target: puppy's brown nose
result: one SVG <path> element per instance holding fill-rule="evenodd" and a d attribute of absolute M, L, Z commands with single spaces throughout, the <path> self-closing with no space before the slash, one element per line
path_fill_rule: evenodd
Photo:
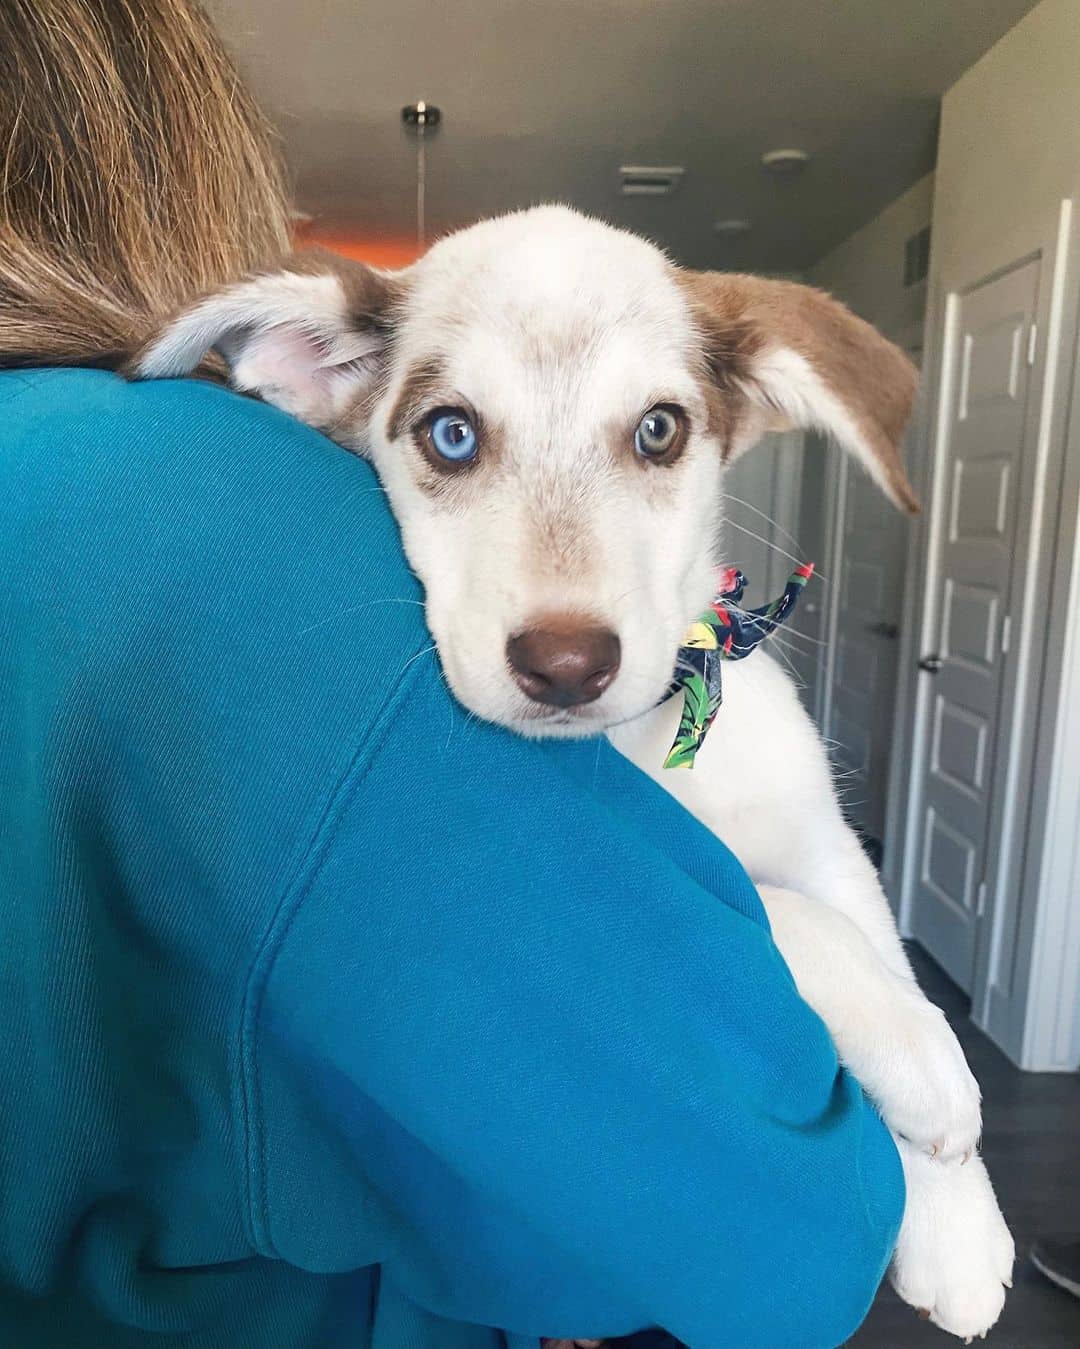
<path fill-rule="evenodd" d="M 574 616 L 554 616 L 508 639 L 506 649 L 507 659 L 516 682 L 532 700 L 547 705 L 566 708 L 596 700 L 616 677 L 620 661 L 620 641 L 614 632 Z"/>

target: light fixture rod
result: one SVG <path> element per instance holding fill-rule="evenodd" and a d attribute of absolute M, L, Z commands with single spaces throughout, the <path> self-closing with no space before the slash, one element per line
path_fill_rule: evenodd
<path fill-rule="evenodd" d="M 416 158 L 416 213 L 417 245 L 421 252 L 426 246 L 426 138 L 428 130 L 433 130 L 441 123 L 441 109 L 422 100 L 404 107 L 401 114 L 403 123 L 416 132 L 417 143 Z"/>

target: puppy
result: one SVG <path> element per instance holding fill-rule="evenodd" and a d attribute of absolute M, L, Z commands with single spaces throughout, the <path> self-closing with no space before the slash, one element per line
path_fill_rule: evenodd
<path fill-rule="evenodd" d="M 679 719 L 679 699 L 664 700 L 683 633 L 713 597 L 724 469 L 770 429 L 794 425 L 831 433 L 900 509 L 917 510 L 898 449 L 914 396 L 915 373 L 899 351 L 825 294 L 791 283 L 678 269 L 652 244 L 565 209 L 546 207 L 487 221 L 443 239 L 410 268 L 391 274 L 311 252 L 203 299 L 169 323 L 131 362 L 139 378 L 176 377 L 193 371 L 213 348 L 225 359 L 233 385 L 275 404 L 371 460 L 390 498 L 411 564 L 425 587 L 427 620 L 448 682 L 467 709 L 524 735 L 578 737 L 601 733 L 727 843 L 758 886 L 775 938 L 805 1000 L 823 1017 L 841 1058 L 873 1099 L 897 1142 L 907 1182 L 907 1204 L 890 1276 L 900 1296 L 957 1337 L 981 1335 L 998 1319 L 1011 1275 L 1014 1249 L 977 1148 L 981 1124 L 979 1089 L 941 1012 L 918 989 L 874 870 L 841 816 L 823 746 L 786 673 L 763 652 L 724 667 L 724 701 L 692 771 L 661 768 Z"/>

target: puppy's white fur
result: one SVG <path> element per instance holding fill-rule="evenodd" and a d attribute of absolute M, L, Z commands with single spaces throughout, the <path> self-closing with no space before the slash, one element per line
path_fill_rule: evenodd
<path fill-rule="evenodd" d="M 259 393 L 371 458 L 387 491 L 412 565 L 425 586 L 427 616 L 448 681 L 467 708 L 524 734 L 579 736 L 605 730 L 615 745 L 732 847 L 759 887 L 774 935 L 803 995 L 828 1025 L 840 1056 L 864 1086 L 898 1140 L 908 1184 L 907 1208 L 892 1274 L 899 1293 L 957 1336 L 981 1334 L 998 1318 L 1013 1247 L 976 1149 L 980 1128 L 979 1091 L 946 1019 L 919 992 L 874 871 L 841 815 L 823 747 L 788 678 L 765 653 L 724 668 L 724 705 L 692 772 L 661 769 L 680 712 L 674 700 L 659 705 L 682 634 L 712 596 L 724 461 L 745 450 L 776 416 L 830 430 L 896 500 L 909 500 L 897 460 L 888 463 L 873 405 L 886 391 L 856 388 L 812 350 L 816 319 L 803 320 L 800 306 L 830 302 L 736 277 L 724 281 L 738 305 L 741 280 L 766 302 L 727 315 L 732 362 L 720 429 L 692 289 L 659 249 L 562 208 L 543 208 L 484 223 L 443 240 L 406 273 L 373 278 L 388 287 L 383 323 L 356 319 L 341 275 L 285 272 L 241 283 L 181 314 L 137 359 L 142 377 L 187 374 L 212 345 L 228 357 L 237 386 Z M 618 633 L 623 655 L 618 676 L 598 700 L 571 711 L 537 707 L 516 684 L 506 660 L 507 639 L 548 614 L 584 613 Z M 422 444 L 424 412 L 440 405 L 474 409 L 487 441 L 470 472 L 435 481 Z M 652 467 L 633 456 L 633 428 L 659 402 L 684 408 L 690 431 L 677 464 Z M 819 332 L 857 346 L 870 332 L 832 305 Z M 798 318 L 784 327 L 785 304 Z"/>

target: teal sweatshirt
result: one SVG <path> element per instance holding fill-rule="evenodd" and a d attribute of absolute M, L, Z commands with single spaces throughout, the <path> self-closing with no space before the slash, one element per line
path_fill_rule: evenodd
<path fill-rule="evenodd" d="M 535 1349 L 538 1336 L 615 1335 L 661 1325 L 695 1349 L 827 1349 L 861 1321 L 888 1260 L 904 1200 L 898 1159 L 884 1127 L 838 1064 L 823 1026 L 797 996 L 749 881 L 727 849 L 602 742 L 538 746 L 467 717 L 446 691 L 385 498 L 367 465 L 274 410 L 204 383 L 127 384 L 101 371 L 0 373 L 0 1291 L 0 1347 L 20 1349 Z"/>

